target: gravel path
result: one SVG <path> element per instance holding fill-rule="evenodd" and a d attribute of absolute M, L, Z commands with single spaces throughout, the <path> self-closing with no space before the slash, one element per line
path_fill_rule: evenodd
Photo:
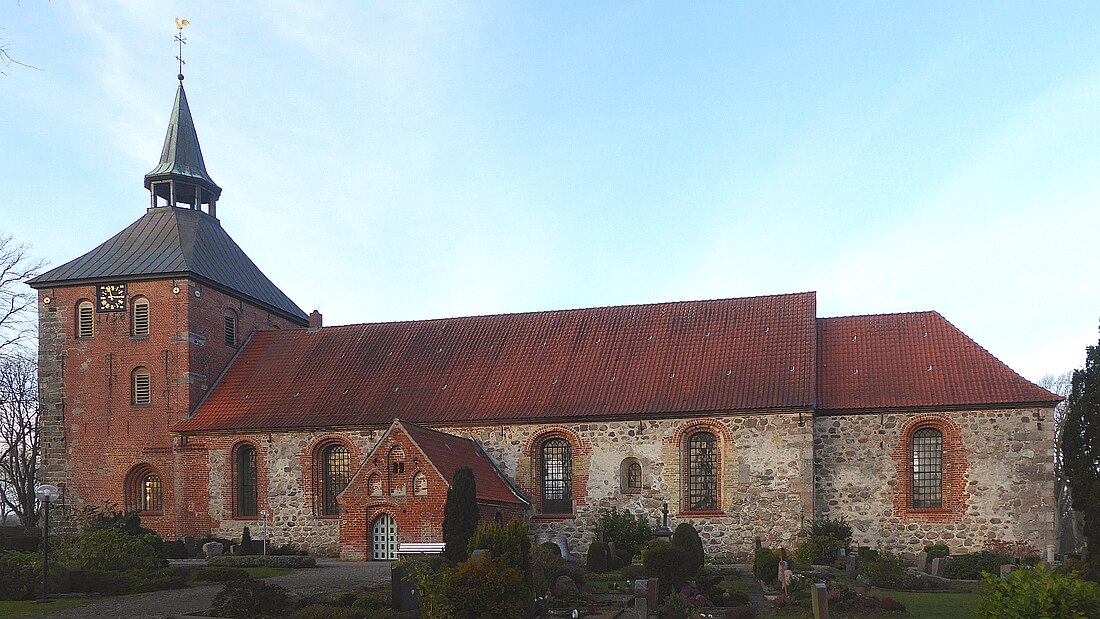
<path fill-rule="evenodd" d="M 80 607 L 36 615 L 36 617 L 65 618 L 141 618 L 145 619 L 178 617 L 203 611 L 209 608 L 214 597 L 220 589 L 221 585 L 208 585 L 186 589 L 163 591 L 124 596 L 85 605 Z M 381 586 L 389 582 L 389 562 L 361 562 L 326 560 L 318 560 L 318 568 L 298 570 L 291 574 L 265 579 L 299 594 L 311 594 L 340 591 L 365 586 Z"/>

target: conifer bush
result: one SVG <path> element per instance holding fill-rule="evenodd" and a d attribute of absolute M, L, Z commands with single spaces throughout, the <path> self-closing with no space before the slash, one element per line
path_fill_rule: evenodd
<path fill-rule="evenodd" d="M 514 584 L 522 580 L 520 573 L 504 561 L 488 557 L 465 561 L 444 577 L 444 587 L 448 619 L 482 619 L 486 617 L 523 619 L 525 613 L 525 600 L 523 592 Z"/>
<path fill-rule="evenodd" d="M 480 515 L 476 500 L 476 480 L 471 469 L 467 467 L 459 467 L 454 473 L 444 507 L 443 538 L 446 545 L 443 555 L 454 564 L 467 560 L 469 541 L 477 529 Z"/>
<path fill-rule="evenodd" d="M 777 554 L 769 548 L 763 547 L 755 549 L 753 561 L 753 574 L 757 579 L 766 583 L 771 583 L 777 579 L 778 572 L 778 568 L 780 560 Z"/>
<path fill-rule="evenodd" d="M 678 525 L 674 532 L 672 539 L 672 545 L 681 549 L 685 555 L 685 567 L 688 574 L 695 574 L 704 564 L 705 557 L 701 540 L 695 528 L 689 523 L 684 522 Z"/>
<path fill-rule="evenodd" d="M 608 558 L 609 552 L 606 544 L 598 541 L 593 541 L 590 545 L 587 553 L 586 564 L 589 570 L 595 573 L 604 573 L 608 571 Z"/>

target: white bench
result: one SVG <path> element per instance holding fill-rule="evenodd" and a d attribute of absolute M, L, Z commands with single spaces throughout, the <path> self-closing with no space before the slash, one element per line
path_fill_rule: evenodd
<path fill-rule="evenodd" d="M 445 543 L 399 543 L 398 555 L 421 554 L 441 554 L 445 547 Z"/>

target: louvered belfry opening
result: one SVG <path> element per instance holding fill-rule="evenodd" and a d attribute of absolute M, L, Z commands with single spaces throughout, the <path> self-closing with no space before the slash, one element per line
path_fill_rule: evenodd
<path fill-rule="evenodd" d="M 148 336 L 150 331 L 150 318 L 149 303 L 147 299 L 140 298 L 133 301 L 132 308 L 133 315 L 132 322 L 132 335 L 136 337 Z"/>
<path fill-rule="evenodd" d="M 913 480 L 912 487 L 914 508 L 942 508 L 943 439 L 942 433 L 934 428 L 922 428 L 913 434 Z"/>
<path fill-rule="evenodd" d="M 541 448 L 542 512 L 550 514 L 566 514 L 572 512 L 571 487 L 571 447 L 567 439 L 555 438 L 545 442 Z"/>

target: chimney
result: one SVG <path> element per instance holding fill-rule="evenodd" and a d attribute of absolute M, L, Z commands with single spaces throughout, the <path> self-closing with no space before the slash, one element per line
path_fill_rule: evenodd
<path fill-rule="evenodd" d="M 310 313 L 309 318 L 309 332 L 315 332 L 320 330 L 322 326 L 322 315 L 319 311 L 315 309 Z"/>

